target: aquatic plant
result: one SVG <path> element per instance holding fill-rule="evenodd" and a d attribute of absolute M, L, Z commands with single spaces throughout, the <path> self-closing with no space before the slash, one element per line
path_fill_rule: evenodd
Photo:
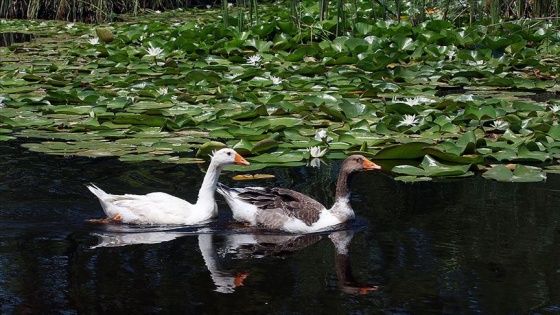
<path fill-rule="evenodd" d="M 555 173 L 560 151 L 560 128 L 558 121 L 557 77 L 560 52 L 556 28 L 545 21 L 528 24 L 524 21 L 510 21 L 497 28 L 483 23 L 458 27 L 445 20 L 429 20 L 419 23 L 408 20 L 355 19 L 352 36 L 334 36 L 336 25 L 328 19 L 295 29 L 287 12 L 269 10 L 259 11 L 259 23 L 246 32 L 217 22 L 218 14 L 199 15 L 199 11 L 169 12 L 143 17 L 131 23 L 118 22 L 103 26 L 115 36 L 113 41 L 94 44 L 90 41 L 95 32 L 90 25 L 75 23 L 68 29 L 64 23 L 49 21 L 2 20 L 3 29 L 32 32 L 42 36 L 31 42 L 0 48 L 4 58 L 0 74 L 0 140 L 18 139 L 30 150 L 52 154 L 91 156 L 114 156 L 126 161 L 156 160 L 172 163 L 199 162 L 190 154 L 208 140 L 218 141 L 248 155 L 253 169 L 277 165 L 305 165 L 309 147 L 328 145 L 327 159 L 340 159 L 356 151 L 376 160 L 401 160 L 382 165 L 405 180 L 472 175 L 476 172 L 490 170 L 493 164 L 531 164 Z M 420 171 L 399 165 L 410 159 L 421 161 Z"/>

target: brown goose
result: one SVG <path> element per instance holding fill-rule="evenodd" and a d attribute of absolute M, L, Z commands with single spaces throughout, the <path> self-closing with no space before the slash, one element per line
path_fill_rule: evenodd
<path fill-rule="evenodd" d="M 352 176 L 360 171 L 380 169 L 381 167 L 360 155 L 352 155 L 343 162 L 339 175 L 336 188 L 335 203 L 330 209 L 325 208 L 322 204 L 306 195 L 289 189 L 279 188 L 250 187 L 244 188 L 230 188 L 218 182 L 217 192 L 223 196 L 233 212 L 233 219 L 247 222 L 251 225 L 274 229 L 282 230 L 293 233 L 310 233 L 326 229 L 354 218 L 354 212 L 350 204 L 349 182 Z"/>

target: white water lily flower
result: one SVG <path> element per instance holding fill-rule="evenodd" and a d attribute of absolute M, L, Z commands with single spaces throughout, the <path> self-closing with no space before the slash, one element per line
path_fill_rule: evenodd
<path fill-rule="evenodd" d="M 397 124 L 397 127 L 404 126 L 413 126 L 419 123 L 419 121 L 416 117 L 416 115 L 410 115 L 406 114 L 403 116 L 403 120 Z"/>
<path fill-rule="evenodd" d="M 160 10 L 156 10 L 155 12 L 156 14 L 160 14 L 162 12 Z"/>
<path fill-rule="evenodd" d="M 261 62 L 262 58 L 260 55 L 255 54 L 255 55 L 250 56 L 247 61 L 248 64 L 252 65 L 256 65 Z"/>
<path fill-rule="evenodd" d="M 321 161 L 322 163 L 321 159 L 317 158 L 314 158 L 309 161 L 308 160 L 307 166 L 310 166 L 315 168 L 319 168 L 321 165 Z"/>
<path fill-rule="evenodd" d="M 493 122 L 491 125 L 492 128 L 499 130 L 507 130 L 509 127 L 509 123 L 506 121 L 499 119 L 498 119 L 494 121 Z"/>
<path fill-rule="evenodd" d="M 65 28 L 69 30 L 70 29 L 72 29 L 75 24 L 74 23 L 70 23 L 66 25 Z"/>
<path fill-rule="evenodd" d="M 91 45 L 95 45 L 99 44 L 99 38 L 97 37 L 92 38 L 88 39 L 88 41 Z"/>
<path fill-rule="evenodd" d="M 273 84 L 276 85 L 277 85 L 281 84 L 283 80 L 281 78 L 274 76 L 270 76 L 270 80 L 271 79 Z"/>
<path fill-rule="evenodd" d="M 317 131 L 315 135 L 314 139 L 318 141 L 324 141 L 329 142 L 333 140 L 331 137 L 327 136 L 327 134 L 326 130 L 322 129 L 322 130 Z"/>
<path fill-rule="evenodd" d="M 163 51 L 163 49 L 158 47 L 154 47 L 152 43 L 149 43 L 149 47 L 150 46 L 147 50 L 148 55 L 154 57 L 156 57 L 160 55 Z"/>
<path fill-rule="evenodd" d="M 161 87 L 163 88 L 159 88 L 155 91 L 161 95 L 164 95 L 168 93 L 168 88 L 166 87 Z"/>
<path fill-rule="evenodd" d="M 411 106 L 414 106 L 426 103 L 434 103 L 437 101 L 421 96 L 416 96 L 416 97 L 412 99 L 410 98 L 406 98 L 404 102 L 405 103 Z"/>
<path fill-rule="evenodd" d="M 456 51 L 452 51 L 454 50 L 450 51 L 447 53 L 447 55 L 449 59 L 450 60 L 451 60 L 455 57 L 456 53 Z"/>
<path fill-rule="evenodd" d="M 473 94 L 464 94 L 462 95 L 461 95 L 454 100 L 457 101 L 464 101 L 462 102 L 469 101 L 474 101 Z"/>
<path fill-rule="evenodd" d="M 556 113 L 560 112 L 560 105 L 552 105 L 551 107 L 550 105 L 550 110 L 554 112 L 555 113 Z"/>
<path fill-rule="evenodd" d="M 374 43 L 375 40 L 377 40 L 377 37 L 373 36 L 368 36 L 363 39 L 366 40 L 366 43 L 367 41 L 369 45 L 370 43 L 370 45 Z"/>
<path fill-rule="evenodd" d="M 146 82 L 142 82 L 137 84 L 136 84 L 131 87 L 139 89 L 144 89 L 146 87 L 147 83 Z"/>
<path fill-rule="evenodd" d="M 5 104 L 3 102 L 5 98 L 3 95 L 0 95 L 0 108 L 6 107 L 5 106 Z"/>
<path fill-rule="evenodd" d="M 327 149 L 321 150 L 322 149 L 318 146 L 314 146 L 307 149 L 308 150 L 312 158 L 318 158 L 323 157 L 326 153 Z"/>

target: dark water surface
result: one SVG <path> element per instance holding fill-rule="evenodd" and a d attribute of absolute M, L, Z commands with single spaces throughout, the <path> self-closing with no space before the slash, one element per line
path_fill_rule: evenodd
<path fill-rule="evenodd" d="M 151 163 L 127 164 L 111 159 L 66 158 L 32 153 L 8 143 L 0 143 L 0 314 L 80 314 L 103 313 L 138 314 L 160 313 L 189 314 L 406 314 L 432 313 L 455 314 L 560 314 L 560 176 L 550 174 L 546 183 L 498 183 L 478 177 L 449 182 L 403 184 L 380 172 L 361 173 L 354 179 L 353 204 L 359 219 L 341 231 L 298 237 L 287 235 L 261 235 L 232 224 L 231 215 L 225 203 L 219 201 L 220 217 L 210 224 L 193 227 L 140 227 L 87 223 L 87 219 L 104 217 L 101 207 L 84 185 L 92 181 L 110 193 L 143 193 L 162 191 L 193 201 L 203 176 L 199 166 Z M 255 184 L 290 187 L 307 193 L 326 203 L 331 201 L 339 163 L 330 168 L 323 165 L 321 169 L 300 168 L 266 169 L 277 178 Z M 248 185 L 253 183 L 231 181 L 232 173 L 225 173 L 221 181 L 233 185 Z"/>

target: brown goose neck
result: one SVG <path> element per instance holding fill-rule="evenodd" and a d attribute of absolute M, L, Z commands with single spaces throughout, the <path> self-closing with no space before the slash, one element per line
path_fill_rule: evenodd
<path fill-rule="evenodd" d="M 343 168 L 342 168 L 339 174 L 336 187 L 335 200 L 338 200 L 342 198 L 346 198 L 349 194 L 349 183 L 351 179 L 352 175 L 347 169 Z"/>

